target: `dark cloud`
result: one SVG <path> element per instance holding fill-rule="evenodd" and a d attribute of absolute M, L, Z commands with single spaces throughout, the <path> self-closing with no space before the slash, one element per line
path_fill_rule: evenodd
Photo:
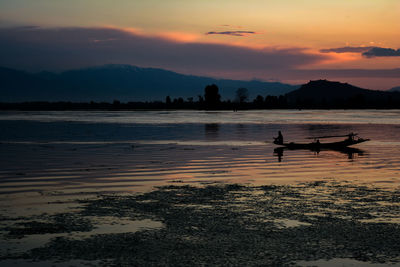
<path fill-rule="evenodd" d="M 384 48 L 379 47 L 375 47 L 369 50 L 361 54 L 364 56 L 369 58 L 376 57 L 396 57 L 400 56 L 400 49 Z"/>
<path fill-rule="evenodd" d="M 219 75 L 226 77 L 230 75 L 239 73 L 244 77 L 248 75 L 268 74 L 270 72 L 299 67 L 304 65 L 316 63 L 327 58 L 327 56 L 307 53 L 302 49 L 295 48 L 291 49 L 282 49 L 268 48 L 260 50 L 243 47 L 218 44 L 196 43 L 185 43 L 160 37 L 151 37 L 133 33 L 118 29 L 104 28 L 37 28 L 26 27 L 22 28 L 0 28 L 0 65 L 10 67 L 29 70 L 60 70 L 112 63 L 119 64 L 129 64 L 147 67 L 160 67 L 184 73 Z"/>
<path fill-rule="evenodd" d="M 344 47 L 325 49 L 321 49 L 320 52 L 325 53 L 360 53 L 365 57 L 369 58 L 376 57 L 393 57 L 400 56 L 400 49 L 397 49 L 377 47 L 372 46 L 368 47 L 353 47 L 348 46 Z"/>
<path fill-rule="evenodd" d="M 325 49 L 321 49 L 320 52 L 325 53 L 332 53 L 330 52 L 337 53 L 361 53 L 366 52 L 370 50 L 375 47 L 355 47 L 348 46 L 344 47 L 335 48 Z"/>
<path fill-rule="evenodd" d="M 223 35 L 240 36 L 245 36 L 253 34 L 257 34 L 256 32 L 252 31 L 223 31 L 219 32 L 212 31 L 208 32 L 207 31 L 206 35 Z"/>

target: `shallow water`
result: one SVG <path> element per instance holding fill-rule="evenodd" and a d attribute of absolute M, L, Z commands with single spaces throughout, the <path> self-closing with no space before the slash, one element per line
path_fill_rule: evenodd
<path fill-rule="evenodd" d="M 175 181 L 189 183 L 214 182 L 233 182 L 262 184 L 275 183 L 290 183 L 323 178 L 330 178 L 388 185 L 398 185 L 400 176 L 400 127 L 399 110 L 383 111 L 301 111 L 273 110 L 269 111 L 221 112 L 182 111 L 86 112 L 0 112 L 0 194 L 32 193 L 58 191 L 66 193 L 110 191 L 124 192 L 149 190 L 153 186 Z M 273 152 L 276 146 L 271 143 L 278 130 L 282 130 L 286 141 L 308 142 L 307 137 L 344 134 L 354 132 L 371 141 L 354 146 L 359 150 L 346 152 L 330 151 L 315 152 L 306 150 L 286 151 L 281 154 Z"/>

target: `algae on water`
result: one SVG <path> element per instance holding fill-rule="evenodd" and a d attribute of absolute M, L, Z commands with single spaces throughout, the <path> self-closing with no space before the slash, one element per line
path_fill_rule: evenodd
<path fill-rule="evenodd" d="M 341 184 L 327 181 L 288 186 L 270 185 L 266 186 L 220 185 L 210 185 L 201 187 L 169 185 L 147 193 L 135 195 L 104 195 L 97 198 L 80 201 L 82 205 L 80 212 L 72 212 L 64 216 L 66 220 L 58 220 L 54 217 L 40 224 L 26 217 L 24 223 L 19 222 L 4 229 L 9 237 L 18 237 L 35 233 L 68 233 L 79 231 L 89 233 L 79 237 L 64 235 L 53 239 L 45 245 L 22 253 L 6 253 L 1 259 L 20 258 L 38 260 L 51 260 L 68 261 L 73 260 L 96 261 L 101 265 L 143 266 L 154 265 L 180 266 L 195 265 L 274 265 L 279 266 L 294 265 L 298 262 L 309 262 L 342 258 L 350 258 L 358 261 L 374 263 L 395 263 L 400 261 L 400 227 L 393 218 L 400 218 L 400 191 L 361 186 L 348 183 Z M 160 222 L 158 227 L 135 231 L 102 234 L 96 233 L 95 225 L 101 222 L 101 218 L 113 218 L 114 222 L 144 220 Z"/>

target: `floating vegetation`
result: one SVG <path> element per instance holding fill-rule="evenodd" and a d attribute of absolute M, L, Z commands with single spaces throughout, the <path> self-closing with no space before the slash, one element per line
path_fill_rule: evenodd
<path fill-rule="evenodd" d="M 3 259 L 19 259 L 69 261 L 73 260 L 96 261 L 100 264 L 122 266 L 144 266 L 231 265 L 235 266 L 264 265 L 280 266 L 295 265 L 300 262 L 314 262 L 319 260 L 350 259 L 362 262 L 390 264 L 400 262 L 400 225 L 396 223 L 400 215 L 400 191 L 322 181 L 292 186 L 246 186 L 234 184 L 222 185 L 209 185 L 201 187 L 172 185 L 160 187 L 148 193 L 132 195 L 104 195 L 97 198 L 78 201 L 83 205 L 79 212 L 71 213 L 66 217 L 65 224 L 74 225 L 92 225 L 88 223 L 76 223 L 82 220 L 113 218 L 117 220 L 147 220 L 161 222 L 163 227 L 151 228 L 123 233 L 96 234 L 95 229 L 91 235 L 80 238 L 67 236 L 56 237 L 44 246 L 33 249 L 22 254 L 14 254 L 3 255 Z M 45 227 L 30 223 L 21 225 L 26 229 L 18 231 L 24 235 L 40 232 Z M 53 231 L 63 228 L 63 220 L 53 220 L 47 228 Z"/>
<path fill-rule="evenodd" d="M 72 213 L 61 213 L 63 214 L 49 215 L 45 215 L 39 216 L 41 220 L 30 220 L 30 218 L 19 218 L 20 222 L 18 222 L 10 226 L 4 228 L 3 231 L 7 231 L 9 233 L 5 236 L 8 238 L 22 238 L 27 235 L 44 234 L 66 233 L 77 232 L 87 232 L 93 230 L 93 226 L 90 220 L 85 218 L 81 218 L 76 215 Z"/>

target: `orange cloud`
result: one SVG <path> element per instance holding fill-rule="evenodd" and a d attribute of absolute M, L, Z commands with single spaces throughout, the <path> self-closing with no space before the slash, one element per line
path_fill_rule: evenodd
<path fill-rule="evenodd" d="M 155 38 L 159 38 L 170 41 L 181 43 L 188 43 L 197 41 L 202 37 L 198 34 L 183 32 L 165 32 L 147 33 L 142 30 L 142 29 L 130 27 L 118 27 L 111 25 L 105 25 L 101 28 L 111 29 L 119 31 L 123 31 L 123 32 L 138 36 L 144 37 Z"/>
<path fill-rule="evenodd" d="M 157 34 L 160 37 L 167 40 L 172 41 L 184 43 L 188 43 L 197 41 L 200 39 L 200 35 L 191 33 L 177 32 L 162 32 Z"/>
<path fill-rule="evenodd" d="M 310 64 L 308 67 L 312 67 L 319 68 L 323 67 L 324 65 L 328 65 L 340 63 L 350 62 L 359 60 L 362 57 L 358 54 L 350 53 L 331 53 L 321 52 L 320 50 L 312 49 L 305 49 L 304 53 L 312 55 L 317 55 L 315 54 L 324 55 L 326 56 L 321 58 L 318 62 L 313 62 L 311 66 Z"/>

